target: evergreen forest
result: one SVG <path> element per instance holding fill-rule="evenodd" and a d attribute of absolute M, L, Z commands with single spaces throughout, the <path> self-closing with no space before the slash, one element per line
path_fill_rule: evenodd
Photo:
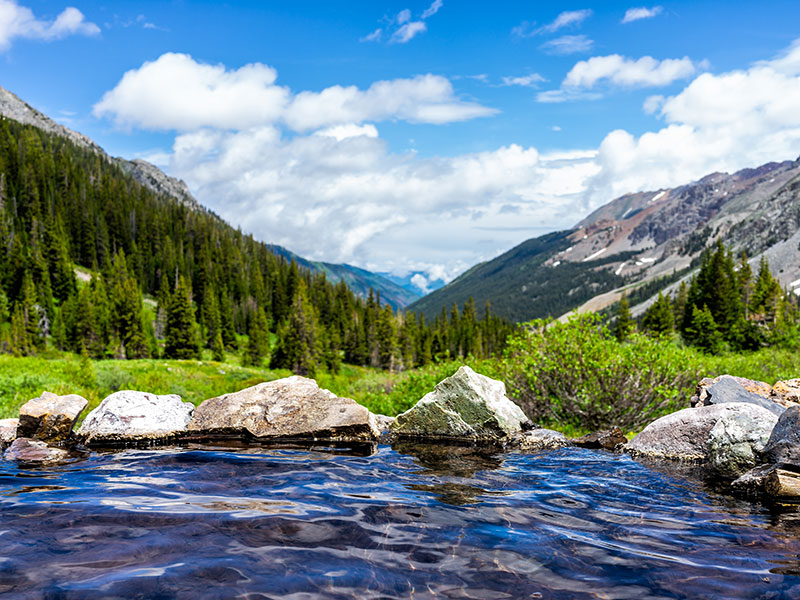
<path fill-rule="evenodd" d="M 19 356 L 35 355 L 50 349 L 79 353 L 90 358 L 199 358 L 205 349 L 218 361 L 235 352 L 243 364 L 288 369 L 298 374 L 313 375 L 319 368 L 335 373 L 342 363 L 402 371 L 447 358 L 490 356 L 502 350 L 513 325 L 492 314 L 489 304 L 477 309 L 472 300 L 428 320 L 413 313 L 395 312 L 372 291 L 365 297 L 356 296 L 343 282 L 335 283 L 272 252 L 269 246 L 231 227 L 212 213 L 157 194 L 135 181 L 107 156 L 75 146 L 68 140 L 4 118 L 0 119 L 0 351 Z"/>

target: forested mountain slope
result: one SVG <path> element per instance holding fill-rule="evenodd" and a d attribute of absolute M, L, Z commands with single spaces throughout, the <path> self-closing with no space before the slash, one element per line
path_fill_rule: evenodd
<path fill-rule="evenodd" d="M 16 121 L 36 127 L 44 131 L 67 139 L 77 146 L 95 153 L 104 160 L 117 166 L 139 183 L 157 194 L 168 196 L 184 204 L 194 210 L 205 210 L 197 201 L 183 181 L 168 176 L 155 166 L 141 159 L 129 160 L 111 157 L 98 145 L 88 137 L 62 126 L 24 102 L 10 91 L 0 87 L 0 114 Z M 389 303 L 394 309 L 403 308 L 420 297 L 420 294 L 404 289 L 382 276 L 350 265 L 310 261 L 298 256 L 279 246 L 270 246 L 270 248 L 288 259 L 294 258 L 298 263 L 314 272 L 324 272 L 332 282 L 344 281 L 357 294 L 365 298 L 373 288 L 380 296 L 383 303 Z"/>

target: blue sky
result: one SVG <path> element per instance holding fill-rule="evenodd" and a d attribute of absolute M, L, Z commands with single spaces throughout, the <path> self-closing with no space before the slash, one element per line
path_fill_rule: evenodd
<path fill-rule="evenodd" d="M 280 243 L 309 258 L 348 262 L 378 271 L 421 271 L 429 278 L 450 278 L 465 268 L 546 231 L 571 226 L 593 208 L 625 192 L 676 185 L 716 170 L 729 170 L 800 156 L 800 5 L 796 2 L 533 3 L 424 2 L 59 2 L 0 0 L 0 84 L 58 121 L 93 138 L 112 155 L 147 158 L 186 182 L 201 202 L 264 241 Z"/>

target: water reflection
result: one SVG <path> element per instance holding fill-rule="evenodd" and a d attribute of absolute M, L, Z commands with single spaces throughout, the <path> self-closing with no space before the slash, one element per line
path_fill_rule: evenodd
<path fill-rule="evenodd" d="M 0 592 L 11 598 L 427 598 L 800 598 L 800 515 L 784 507 L 766 507 L 726 497 L 678 475 L 652 470 L 624 456 L 574 449 L 532 455 L 498 453 L 496 448 L 408 445 L 345 452 L 342 448 L 286 448 L 234 445 L 104 453 L 79 462 L 38 471 L 0 462 Z"/>

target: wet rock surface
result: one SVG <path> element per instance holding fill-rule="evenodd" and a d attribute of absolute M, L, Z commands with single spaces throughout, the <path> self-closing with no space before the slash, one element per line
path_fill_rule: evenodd
<path fill-rule="evenodd" d="M 183 402 L 178 395 L 159 395 L 127 390 L 117 392 L 104 399 L 86 418 L 78 431 L 78 436 L 84 439 L 88 444 L 117 443 L 134 442 L 174 438 L 185 432 L 195 408 L 190 402 Z"/>
<path fill-rule="evenodd" d="M 788 463 L 800 466 L 800 406 L 794 406 L 786 410 L 779 418 L 775 426 L 772 430 L 763 452 L 765 463 Z"/>
<path fill-rule="evenodd" d="M 28 462 L 47 463 L 60 461 L 68 457 L 68 453 L 65 449 L 48 446 L 45 442 L 28 438 L 16 438 L 3 454 L 3 459 L 24 462 Z"/>
<path fill-rule="evenodd" d="M 766 409 L 778 416 L 784 411 L 785 407 L 774 401 L 772 394 L 773 388 L 768 383 L 727 375 L 722 375 L 713 379 L 707 378 L 701 380 L 697 387 L 695 395 L 691 398 L 691 405 L 696 407 L 722 404 L 727 403 L 747 403 L 756 405 Z"/>
<path fill-rule="evenodd" d="M 248 435 L 257 438 L 360 440 L 374 440 L 380 435 L 375 416 L 352 399 L 339 397 L 327 390 L 320 388 L 314 380 L 298 376 L 263 383 L 241 391 L 206 400 L 198 406 L 188 426 L 189 433 L 194 436 L 223 435 Z"/>
<path fill-rule="evenodd" d="M 737 477 L 757 465 L 760 461 L 761 454 L 778 419 L 775 415 L 765 410 L 726 414 L 722 416 L 710 431 L 708 441 L 708 452 L 711 465 L 722 475 L 728 477 Z"/>
<path fill-rule="evenodd" d="M 452 439 L 503 440 L 533 426 L 520 408 L 506 397 L 504 383 L 476 373 L 470 367 L 462 366 L 454 375 L 441 381 L 412 408 L 398 415 L 390 430 L 398 436 Z"/>
<path fill-rule="evenodd" d="M 40 397 L 29 400 L 21 407 L 19 417 L 18 437 L 38 439 L 48 442 L 62 441 L 67 439 L 71 436 L 74 424 L 88 404 L 86 399 L 78 395 L 73 394 L 61 396 L 45 391 Z"/>
<path fill-rule="evenodd" d="M 570 442 L 563 433 L 548 429 L 540 428 L 526 431 L 514 437 L 511 446 L 522 451 L 551 450 L 569 446 Z"/>
<path fill-rule="evenodd" d="M 625 447 L 632 455 L 673 460 L 692 461 L 704 461 L 709 459 L 708 442 L 711 431 L 721 418 L 738 414 L 744 414 L 756 421 L 773 422 L 773 414 L 758 405 L 741 403 L 726 403 L 684 409 L 660 418 L 651 423 Z"/>
<path fill-rule="evenodd" d="M 793 499 L 800 497 L 800 473 L 783 468 L 778 465 L 767 464 L 756 467 L 745 473 L 731 483 L 731 490 L 753 496 L 760 496 L 764 495 L 775 498 Z"/>
<path fill-rule="evenodd" d="M 615 450 L 627 444 L 627 439 L 619 427 L 613 427 L 612 429 L 591 433 L 575 439 L 571 440 L 572 444 L 582 448 L 596 449 Z"/>

